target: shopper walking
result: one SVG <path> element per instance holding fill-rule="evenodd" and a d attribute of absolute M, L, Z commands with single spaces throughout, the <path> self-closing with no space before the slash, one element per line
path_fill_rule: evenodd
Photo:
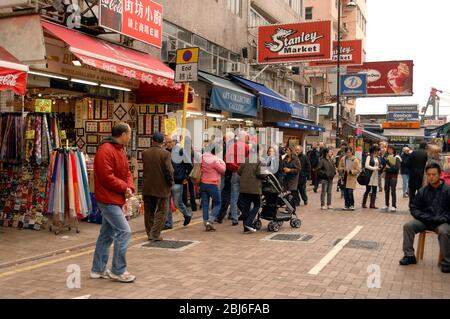
<path fill-rule="evenodd" d="M 302 199 L 306 207 L 307 204 L 308 206 L 308 198 L 306 189 L 307 185 L 307 181 L 310 174 L 311 165 L 310 164 L 308 157 L 304 154 L 303 150 L 303 146 L 299 145 L 300 146 L 296 146 L 295 151 L 298 158 L 299 158 L 301 170 L 300 170 L 298 186 L 298 192 L 300 196 L 299 201 L 300 204 Z"/>
<path fill-rule="evenodd" d="M 319 182 L 317 175 L 317 169 L 319 164 L 320 158 L 320 152 L 319 152 L 317 143 L 314 142 L 311 150 L 309 153 L 309 158 L 311 166 L 311 174 L 313 189 L 314 192 L 317 193 Z"/>
<path fill-rule="evenodd" d="M 402 182 L 403 198 L 407 198 L 409 190 L 408 191 L 409 175 L 409 166 L 408 168 L 410 155 L 411 149 L 410 151 L 409 147 L 404 147 L 400 156 L 401 158 L 401 168 L 400 172 L 402 177 Z"/>
<path fill-rule="evenodd" d="M 322 158 L 319 162 L 318 169 L 317 167 L 318 178 L 322 186 L 321 199 L 321 204 L 322 210 L 334 209 L 332 205 L 331 206 L 332 200 L 333 180 L 336 174 L 336 169 L 335 165 L 333 161 L 333 150 L 330 148 L 325 152 L 326 156 Z"/>
<path fill-rule="evenodd" d="M 206 231 L 215 231 L 213 224 L 217 219 L 221 205 L 220 189 L 221 175 L 225 173 L 226 167 L 224 161 L 216 156 L 214 148 L 208 146 L 207 149 L 202 156 L 201 163 L 201 181 L 200 186 L 201 198 L 201 202 L 203 213 L 203 219 Z M 210 215 L 209 213 L 209 202 L 212 197 L 212 210 Z"/>
<path fill-rule="evenodd" d="M 167 217 L 168 207 L 170 206 L 169 199 L 174 182 L 173 169 L 170 152 L 163 148 L 164 136 L 161 132 L 155 132 L 152 138 L 153 142 L 151 147 L 143 152 L 143 167 L 144 171 L 143 184 L 144 208 L 145 214 L 144 219 L 147 236 L 150 241 L 162 241 L 160 234 Z"/>
<path fill-rule="evenodd" d="M 343 210 L 349 211 L 354 211 L 355 209 L 354 190 L 356 189 L 357 181 L 357 177 L 361 170 L 361 165 L 359 161 L 355 156 L 352 147 L 345 147 L 343 151 L 343 155 L 339 163 L 339 173 L 341 174 L 342 178 L 345 206 Z"/>
<path fill-rule="evenodd" d="M 261 163 L 258 159 L 257 163 L 250 163 L 250 159 L 246 157 L 246 163 L 241 164 L 238 170 L 238 174 L 240 175 L 240 193 L 238 206 L 242 213 L 243 217 L 244 234 L 248 234 L 256 232 L 256 230 L 253 226 L 255 218 L 261 206 L 262 182 L 263 175 L 261 173 Z"/>
<path fill-rule="evenodd" d="M 286 150 L 286 156 L 283 161 L 283 168 L 284 178 L 283 182 L 285 191 L 290 191 L 294 197 L 294 201 L 296 205 L 299 205 L 299 195 L 297 191 L 300 171 L 301 169 L 300 162 L 294 151 L 293 147 L 288 147 Z"/>
<path fill-rule="evenodd" d="M 408 162 L 409 173 L 409 205 L 411 205 L 417 192 L 422 186 L 425 168 L 428 160 L 428 155 L 426 150 L 427 144 L 426 142 L 421 142 L 419 149 L 412 152 Z"/>
<path fill-rule="evenodd" d="M 136 277 L 130 274 L 127 270 L 126 254 L 131 234 L 131 230 L 122 210 L 127 198 L 131 198 L 135 190 L 132 175 L 129 169 L 127 157 L 123 147 L 129 144 L 131 137 L 131 129 L 129 125 L 124 123 L 120 123 L 112 128 L 112 136 L 102 141 L 94 160 L 94 169 L 95 199 L 102 215 L 102 224 L 96 245 L 90 277 L 91 279 L 109 278 L 116 281 L 128 283 L 134 281 Z M 114 249 L 111 272 L 107 268 L 110 245 L 114 242 Z"/>
<path fill-rule="evenodd" d="M 381 169 L 380 158 L 379 160 L 378 153 L 379 153 L 378 146 L 374 145 L 369 150 L 369 154 L 366 158 L 365 165 L 365 169 L 371 171 L 371 176 L 369 184 L 366 186 L 366 190 L 363 196 L 362 208 L 367 208 L 367 201 L 370 193 L 370 209 L 378 209 L 376 206 L 377 188 L 379 180 L 379 173 Z"/>
<path fill-rule="evenodd" d="M 386 160 L 386 165 L 384 170 L 385 174 L 385 207 L 382 209 L 386 211 L 396 212 L 397 206 L 397 199 L 396 192 L 398 176 L 399 172 L 400 172 L 401 160 L 399 156 L 397 156 L 396 151 L 392 146 L 389 145 Z M 392 207 L 390 207 L 390 197 L 392 197 Z"/>
<path fill-rule="evenodd" d="M 221 183 L 221 206 L 217 220 L 218 223 L 222 223 L 229 210 L 231 199 L 231 182 L 233 171 L 227 168 L 222 178 Z M 231 148 L 235 142 L 235 136 L 233 132 L 229 131 L 224 137 L 223 144 L 224 147 L 223 158 L 226 163 L 227 153 L 231 152 Z"/>

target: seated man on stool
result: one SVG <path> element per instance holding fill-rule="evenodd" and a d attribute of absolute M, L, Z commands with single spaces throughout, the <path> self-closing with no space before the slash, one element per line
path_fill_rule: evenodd
<path fill-rule="evenodd" d="M 439 164 L 435 163 L 431 163 L 426 168 L 426 172 L 428 185 L 420 190 L 411 205 L 411 213 L 415 220 L 411 221 L 404 225 L 404 237 L 403 248 L 405 256 L 400 261 L 400 265 L 408 265 L 417 263 L 413 246 L 415 235 L 426 230 L 435 231 L 438 235 L 440 249 L 443 254 L 443 259 L 441 263 L 441 269 L 443 273 L 450 273 L 450 187 L 443 182 L 440 178 L 441 174 L 441 168 Z"/>

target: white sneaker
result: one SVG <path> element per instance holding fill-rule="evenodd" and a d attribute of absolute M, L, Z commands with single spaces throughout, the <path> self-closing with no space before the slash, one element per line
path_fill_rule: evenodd
<path fill-rule="evenodd" d="M 355 211 L 355 207 L 353 206 L 352 206 L 348 209 L 351 211 Z"/>
<path fill-rule="evenodd" d="M 111 271 L 110 276 L 111 280 L 120 282 L 125 283 L 130 283 L 135 281 L 136 277 L 128 272 L 126 272 L 119 276 L 114 274 Z"/>
<path fill-rule="evenodd" d="M 321 210 L 322 209 L 323 210 L 327 210 L 329 208 L 326 206 L 322 206 Z"/>
<path fill-rule="evenodd" d="M 394 207 L 393 206 L 390 210 L 390 212 L 396 212 L 396 208 Z"/>
<path fill-rule="evenodd" d="M 111 277 L 111 273 L 107 268 L 103 273 L 93 272 L 91 270 L 90 277 L 92 279 L 110 279 Z"/>
<path fill-rule="evenodd" d="M 326 207 L 329 209 L 327 210 L 334 210 L 334 208 L 335 207 L 331 206 Z"/>
<path fill-rule="evenodd" d="M 381 210 L 388 211 L 389 209 L 389 207 L 388 206 L 384 206 Z"/>
<path fill-rule="evenodd" d="M 243 233 L 255 233 L 257 230 L 254 228 L 247 226 L 245 226 L 245 230 L 247 231 Z"/>

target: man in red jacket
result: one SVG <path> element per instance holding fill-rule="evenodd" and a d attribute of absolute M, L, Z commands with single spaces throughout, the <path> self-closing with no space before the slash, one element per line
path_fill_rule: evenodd
<path fill-rule="evenodd" d="M 127 272 L 126 254 L 128 245 L 131 235 L 131 229 L 123 213 L 122 208 L 128 198 L 132 197 L 135 190 L 132 175 L 129 169 L 127 157 L 124 146 L 128 144 L 131 138 L 131 129 L 129 125 L 124 123 L 120 123 L 112 129 L 112 136 L 102 141 L 94 161 L 95 198 L 102 215 L 102 224 L 96 246 L 93 262 L 92 270 L 90 276 L 93 279 L 111 279 L 115 281 L 130 283 L 134 281 L 136 277 Z M 111 272 L 107 268 L 110 246 L 114 240 L 114 251 Z"/>

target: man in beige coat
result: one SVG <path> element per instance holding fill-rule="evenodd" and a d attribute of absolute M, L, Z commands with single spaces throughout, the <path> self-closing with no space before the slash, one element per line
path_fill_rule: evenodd
<path fill-rule="evenodd" d="M 342 177 L 343 177 L 345 206 L 344 210 L 349 211 L 347 210 L 354 211 L 355 209 L 355 204 L 354 197 L 353 193 L 356 188 L 357 184 L 357 177 L 361 170 L 360 162 L 355 156 L 351 147 L 347 147 L 344 149 L 345 155 L 340 159 L 338 170 Z"/>
<path fill-rule="evenodd" d="M 171 160 L 171 153 L 163 148 L 164 135 L 159 132 L 155 132 L 153 136 L 153 143 L 151 148 L 142 153 L 144 171 L 143 184 L 144 208 L 145 212 L 145 225 L 148 238 L 151 241 L 162 241 L 160 234 L 163 226 L 167 217 L 168 208 L 171 189 L 174 182 L 172 161 Z"/>

